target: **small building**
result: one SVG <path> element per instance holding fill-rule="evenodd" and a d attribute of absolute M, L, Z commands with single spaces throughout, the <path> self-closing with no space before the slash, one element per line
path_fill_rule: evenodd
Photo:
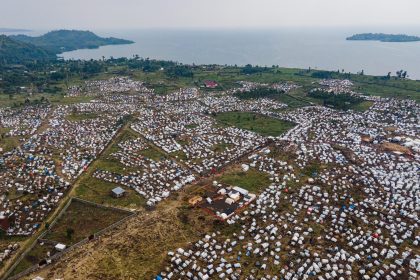
<path fill-rule="evenodd" d="M 213 89 L 218 87 L 218 83 L 216 81 L 208 80 L 206 81 L 204 81 L 204 86 L 207 88 Z"/>
<path fill-rule="evenodd" d="M 201 202 L 204 199 L 200 196 L 195 196 L 189 199 L 189 204 L 192 206 L 194 206 Z"/>
<path fill-rule="evenodd" d="M 123 188 L 119 187 L 115 187 L 117 188 L 112 189 L 111 195 L 115 198 L 119 198 L 124 196 L 126 192 Z"/>
<path fill-rule="evenodd" d="M 233 190 L 239 193 L 244 196 L 248 195 L 249 193 L 249 191 L 237 186 L 236 186 L 232 188 L 234 189 Z"/>
<path fill-rule="evenodd" d="M 55 248 L 56 251 L 61 252 L 65 250 L 66 249 L 66 245 L 61 243 L 57 243 L 59 244 L 56 244 L 54 248 Z"/>

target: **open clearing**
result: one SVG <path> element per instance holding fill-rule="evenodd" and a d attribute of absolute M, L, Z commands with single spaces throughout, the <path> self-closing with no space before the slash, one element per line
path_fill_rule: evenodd
<path fill-rule="evenodd" d="M 77 200 L 73 200 L 65 212 L 53 226 L 43 239 L 64 244 L 68 247 L 96 233 L 129 215 L 129 212 L 121 211 L 115 209 L 99 207 L 91 204 L 82 202 Z M 23 259 L 17 266 L 13 272 L 12 275 L 19 273 L 38 263 L 48 257 L 48 251 L 52 256 L 55 252 L 54 246 L 51 244 L 43 244 L 37 243 L 34 247 Z"/>
<path fill-rule="evenodd" d="M 116 184 L 97 179 L 93 177 L 89 177 L 82 182 L 75 191 L 77 197 L 100 204 L 111 206 L 122 207 L 132 209 L 138 209 L 143 207 L 146 205 L 146 201 L 144 197 L 143 197 L 133 190 L 127 187 L 123 187 L 126 192 L 124 196 L 119 198 L 115 198 L 111 196 L 111 191 L 117 186 Z"/>
<path fill-rule="evenodd" d="M 221 182 L 233 186 L 238 186 L 243 188 L 253 193 L 258 193 L 262 189 L 268 186 L 271 182 L 267 174 L 256 170 L 255 169 L 251 169 L 246 172 L 244 172 L 238 168 L 234 168 L 236 169 L 229 170 L 222 175 L 219 179 Z"/>
<path fill-rule="evenodd" d="M 68 245 L 72 245 L 93 234 L 105 228 L 127 216 L 128 212 L 119 211 L 115 209 L 109 209 L 78 201 L 79 200 L 73 200 L 63 215 L 51 229 L 45 237 L 45 239 L 59 242 Z M 69 228 L 73 230 L 73 234 L 69 236 L 68 232 Z"/>
<path fill-rule="evenodd" d="M 72 275 L 73 279 L 154 279 L 156 271 L 163 269 L 162 265 L 167 256 L 166 252 L 187 246 L 199 238 L 205 233 L 217 230 L 228 233 L 236 227 L 224 224 L 210 215 L 197 208 L 189 208 L 187 201 L 188 193 L 180 193 L 164 203 L 158 205 L 156 211 L 149 212 L 145 211 L 134 217 L 117 228 L 105 234 L 99 239 L 91 242 L 63 256 L 63 260 L 35 273 L 49 279 L 62 278 L 67 275 Z M 33 275 L 23 279 L 33 279 Z"/>
<path fill-rule="evenodd" d="M 238 127 L 239 128 L 248 130 L 259 134 L 265 136 L 271 136 L 275 137 L 279 136 L 294 127 L 294 124 L 288 121 L 281 120 L 268 117 L 253 113 L 243 112 L 227 112 L 216 115 L 216 119 L 221 123 L 225 125 Z"/>

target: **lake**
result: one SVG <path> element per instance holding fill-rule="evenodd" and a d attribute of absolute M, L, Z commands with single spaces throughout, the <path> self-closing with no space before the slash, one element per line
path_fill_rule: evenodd
<path fill-rule="evenodd" d="M 365 74 L 382 75 L 402 69 L 406 70 L 412 79 L 420 79 L 420 42 L 400 43 L 387 43 L 371 41 L 348 41 L 344 39 L 356 33 L 371 32 L 372 28 L 360 29 L 295 29 L 261 30 L 167 30 L 95 31 L 99 36 L 112 36 L 132 40 L 137 43 L 130 45 L 106 46 L 98 49 L 73 51 L 62 54 L 65 59 L 96 59 L 114 57 L 131 57 L 136 54 L 143 57 L 176 61 L 189 64 L 217 64 L 242 65 L 249 64 L 265 66 L 278 65 L 283 67 L 312 68 L 330 70 L 343 69 L 354 73 L 364 70 Z M 418 35 L 419 28 L 405 32 L 410 35 Z M 376 32 L 390 32 L 390 30 L 372 30 Z"/>

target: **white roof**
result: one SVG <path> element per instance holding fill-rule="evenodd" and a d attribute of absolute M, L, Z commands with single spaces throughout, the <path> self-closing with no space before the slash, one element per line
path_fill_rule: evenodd
<path fill-rule="evenodd" d="M 113 189 L 112 192 L 118 195 L 121 194 L 125 193 L 125 190 L 124 189 L 120 187 L 117 187 Z"/>
<path fill-rule="evenodd" d="M 55 247 L 55 249 L 59 250 L 63 250 L 67 247 L 66 246 L 65 244 L 58 243 Z"/>

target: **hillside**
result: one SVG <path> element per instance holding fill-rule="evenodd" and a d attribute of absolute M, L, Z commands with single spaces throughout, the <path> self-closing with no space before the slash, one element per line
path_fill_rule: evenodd
<path fill-rule="evenodd" d="M 374 33 L 366 33 L 362 34 L 357 34 L 347 38 L 345 39 L 349 40 L 370 41 L 393 42 L 411 42 L 420 41 L 420 37 L 400 34 L 396 35 L 392 34 Z"/>
<path fill-rule="evenodd" d="M 103 38 L 98 36 L 92 32 L 88 31 L 66 30 L 58 30 L 49 32 L 41 36 L 35 37 L 24 35 L 14 35 L 9 37 L 19 41 L 32 44 L 36 46 L 41 47 L 54 53 L 57 54 L 64 52 L 69 51 L 80 49 L 89 49 L 96 48 L 107 45 L 129 44 L 133 43 L 132 41 L 110 37 L 111 38 Z"/>
<path fill-rule="evenodd" d="M 47 60 L 56 58 L 55 54 L 46 50 L 27 43 L 16 41 L 4 35 L 0 35 L 0 64 L 2 63 L 7 64 L 20 63 L 24 61 L 33 60 Z"/>

